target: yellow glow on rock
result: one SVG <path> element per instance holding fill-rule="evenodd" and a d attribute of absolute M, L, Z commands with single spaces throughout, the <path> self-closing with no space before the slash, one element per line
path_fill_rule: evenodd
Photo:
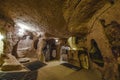
<path fill-rule="evenodd" d="M 0 40 L 0 54 L 4 53 L 3 52 L 3 48 L 4 44 L 2 40 Z"/>
<path fill-rule="evenodd" d="M 70 46 L 72 49 L 73 50 L 83 50 L 83 47 L 82 49 L 79 45 L 78 47 L 78 43 L 77 45 L 75 42 L 76 37 L 70 37 L 69 39 L 68 37 L 68 42 Z"/>
<path fill-rule="evenodd" d="M 3 34 L 2 36 L 0 32 L 0 40 L 4 39 L 4 38 Z"/>
<path fill-rule="evenodd" d="M 72 49 L 73 50 L 77 50 L 78 49 L 75 43 L 75 37 L 70 37 L 68 40 L 68 42 L 70 46 Z"/>
<path fill-rule="evenodd" d="M 3 34 L 2 36 L 0 32 L 0 54 L 4 53 L 3 52 L 3 48 L 4 44 L 2 40 L 4 39 L 4 38 Z"/>

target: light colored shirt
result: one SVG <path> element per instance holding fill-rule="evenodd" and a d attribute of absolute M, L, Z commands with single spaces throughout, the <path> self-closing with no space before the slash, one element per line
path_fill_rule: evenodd
<path fill-rule="evenodd" d="M 60 54 L 62 54 L 66 53 L 66 50 L 70 50 L 70 47 L 66 46 L 62 46 L 60 50 Z"/>

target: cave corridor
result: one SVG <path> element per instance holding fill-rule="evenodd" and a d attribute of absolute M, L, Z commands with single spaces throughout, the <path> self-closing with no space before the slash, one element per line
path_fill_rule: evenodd
<path fill-rule="evenodd" d="M 120 80 L 120 0 L 0 0 L 0 80 Z"/>

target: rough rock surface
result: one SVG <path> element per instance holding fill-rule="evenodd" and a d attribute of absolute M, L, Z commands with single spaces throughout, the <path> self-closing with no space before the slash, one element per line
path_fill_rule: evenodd
<path fill-rule="evenodd" d="M 115 32 L 113 31 L 112 36 L 113 34 L 114 38 L 108 38 L 108 36 L 111 37 L 111 32 L 112 28 L 109 28 L 112 26 L 108 26 L 107 28 L 102 27 L 104 26 L 102 24 L 101 26 L 100 19 L 105 19 L 106 23 L 106 25 L 112 23 L 110 22 L 115 21 L 119 24 L 120 23 L 120 19 L 118 18 L 120 18 L 119 13 L 120 15 L 119 9 L 120 1 L 118 1 L 113 5 L 105 5 L 104 8 L 100 11 L 98 15 L 94 16 L 91 20 L 88 25 L 92 25 L 91 32 L 88 36 L 87 38 L 88 44 L 87 42 L 89 50 L 90 48 L 90 44 L 91 46 L 90 41 L 91 39 L 95 39 L 96 40 L 101 51 L 103 56 L 104 57 L 105 64 L 106 64 L 102 70 L 104 71 L 102 72 L 106 74 L 105 75 L 104 77 L 108 77 L 108 75 L 110 79 L 108 80 L 117 80 L 115 76 L 118 76 L 117 61 L 115 60 L 115 56 L 113 56 L 112 50 L 111 48 L 115 46 L 117 46 L 118 46 L 120 41 L 114 41 L 118 44 L 116 45 L 115 44 L 113 45 L 109 43 L 111 39 L 117 39 L 114 37 L 118 36 L 117 40 L 118 38 L 119 40 L 119 35 L 118 37 L 119 32 L 119 29 L 115 31 Z M 113 75 L 110 77 L 109 71 L 111 70 Z M 112 66 L 110 70 L 110 67 L 109 70 L 105 69 L 109 67 L 108 66 Z M 106 59 L 105 58 L 105 57 L 108 57 L 109 62 L 108 63 Z M 107 30 L 110 34 L 106 33 Z M 103 12 L 104 12 L 103 14 L 99 14 Z M 94 26 L 93 24 L 94 22 Z M 118 31 L 117 33 L 116 31 L 117 31 Z M 107 72 L 108 70 L 108 74 Z"/>
<path fill-rule="evenodd" d="M 90 26 L 86 26 L 86 24 L 94 15 L 97 11 L 98 11 L 106 4 L 107 0 L 71 0 L 35 0 L 0 0 L 0 12 L 1 16 L 6 16 L 3 18 L 7 18 L 8 21 L 13 20 L 16 24 L 21 22 L 24 23 L 29 26 L 38 30 L 49 33 L 49 34 L 56 35 L 60 37 L 64 37 L 68 36 L 72 34 L 72 35 L 82 33 L 84 32 L 80 29 L 82 28 L 83 30 L 85 27 L 85 34 L 89 31 L 87 31 L 89 27 Z"/>
<path fill-rule="evenodd" d="M 120 1 L 118 0 L 116 0 L 114 5 L 113 2 L 110 2 L 113 4 L 107 3 L 110 1 L 114 1 L 114 0 L 0 0 L 0 18 L 3 20 L 5 20 L 5 22 L 1 22 L 0 20 L 0 26 L 4 26 L 5 23 L 8 22 L 12 23 L 12 20 L 15 24 L 22 23 L 23 23 L 27 25 L 33 29 L 37 29 L 35 30 L 46 32 L 51 35 L 59 37 L 68 37 L 73 35 L 78 36 L 83 35 L 81 36 L 86 36 L 89 32 L 89 35 L 87 35 L 87 44 L 88 50 L 90 47 L 90 41 L 91 39 L 95 39 L 102 53 L 103 57 L 109 57 L 111 63 L 113 64 L 112 69 L 113 74 L 114 74 L 111 79 L 114 80 L 115 77 L 117 73 L 117 68 L 114 66 L 116 61 L 113 60 L 114 57 L 113 57 L 111 49 L 111 46 L 109 42 L 109 38 L 106 37 L 105 29 L 104 28 L 100 23 L 99 19 L 105 19 L 107 24 L 111 22 L 112 21 L 118 21 L 116 22 L 120 23 L 120 15 L 119 17 L 120 11 L 119 12 L 120 6 Z M 1 30 L 4 28 L 0 27 Z M 108 67 L 110 65 L 109 63 Z M 109 71 L 111 70 L 106 70 Z"/>

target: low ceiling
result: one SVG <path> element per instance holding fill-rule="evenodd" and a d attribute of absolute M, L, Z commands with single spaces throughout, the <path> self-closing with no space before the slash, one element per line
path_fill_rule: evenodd
<path fill-rule="evenodd" d="M 5 17 L 0 17 L 1 18 L 7 19 L 8 21 L 12 20 L 16 23 L 14 24 L 21 24 L 21 23 L 25 25 L 30 27 L 33 31 L 35 29 L 39 31 L 45 32 L 51 35 L 59 37 L 67 37 L 71 35 L 81 34 L 80 33 L 80 31 L 84 29 L 87 30 L 84 32 L 88 32 L 86 31 L 89 30 L 89 27 L 85 24 L 89 22 L 89 21 L 96 13 L 97 12 L 110 0 L 0 0 L 0 16 L 4 16 Z"/>

